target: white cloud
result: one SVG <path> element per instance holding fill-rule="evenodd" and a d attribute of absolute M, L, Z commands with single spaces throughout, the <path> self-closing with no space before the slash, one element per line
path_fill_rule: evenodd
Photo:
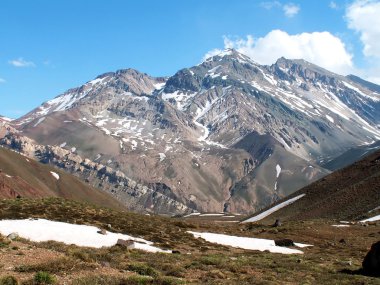
<path fill-rule="evenodd" d="M 285 16 L 290 18 L 293 17 L 299 13 L 300 9 L 300 7 L 299 6 L 292 3 L 288 3 L 290 4 L 286 4 L 283 6 L 283 10 L 285 14 Z"/>
<path fill-rule="evenodd" d="M 220 49 L 214 49 L 209 51 L 203 56 L 202 61 L 204 61 L 209 58 L 219 54 L 223 51 Z"/>
<path fill-rule="evenodd" d="M 376 84 L 380 85 L 380 77 L 368 76 L 370 77 L 366 77 L 365 79 L 370 82 L 376 83 Z"/>
<path fill-rule="evenodd" d="M 278 1 L 269 1 L 265 2 L 261 2 L 260 5 L 262 7 L 265 9 L 269 10 L 273 8 L 281 8 L 282 4 Z"/>
<path fill-rule="evenodd" d="M 380 1 L 364 0 L 357 0 L 348 7 L 346 13 L 346 17 L 348 21 L 348 27 L 356 31 L 360 34 L 360 39 L 364 46 L 363 50 L 364 56 L 371 56 L 380 58 Z"/>
<path fill-rule="evenodd" d="M 7 81 L 3 78 L 0 78 L 0 83 L 5 83 Z"/>
<path fill-rule="evenodd" d="M 332 1 L 329 3 L 329 6 L 330 8 L 335 10 L 339 9 L 339 8 L 336 2 Z"/>
<path fill-rule="evenodd" d="M 353 71 L 352 55 L 347 51 L 344 43 L 337 37 L 328 32 L 322 32 L 304 33 L 292 35 L 280 30 L 273 30 L 263 37 L 255 39 L 253 36 L 249 35 L 245 38 L 247 39 L 226 37 L 224 39 L 224 48 L 233 48 L 242 53 L 247 55 L 260 64 L 272 64 L 279 58 L 283 56 L 290 59 L 304 59 L 334 72 L 341 74 L 347 74 Z M 217 50 L 213 50 L 211 54 L 215 54 Z"/>
<path fill-rule="evenodd" d="M 21 57 L 17 58 L 19 59 L 10 60 L 9 63 L 10 64 L 16 67 L 33 67 L 36 65 L 31 61 L 27 61 L 25 60 Z"/>
<path fill-rule="evenodd" d="M 266 2 L 261 2 L 260 5 L 263 8 L 267 10 L 270 10 L 275 8 L 278 9 L 282 9 L 285 15 L 285 16 L 290 18 L 295 16 L 295 15 L 299 13 L 300 9 L 300 6 L 293 3 L 282 4 L 278 1 L 264 1 Z"/>

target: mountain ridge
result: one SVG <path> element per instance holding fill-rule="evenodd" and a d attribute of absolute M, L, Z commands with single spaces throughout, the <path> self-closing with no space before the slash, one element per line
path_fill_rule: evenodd
<path fill-rule="evenodd" d="M 248 212 L 259 209 L 329 173 L 322 165 L 325 160 L 331 160 L 354 146 L 380 140 L 380 95 L 346 77 L 335 74 L 305 61 L 280 58 L 276 63 L 270 66 L 259 65 L 248 57 L 234 50 L 227 50 L 193 67 L 182 69 L 169 78 L 155 77 L 130 69 L 104 74 L 78 88 L 66 92 L 11 123 L 17 129 L 40 144 L 61 146 L 91 160 L 98 160 L 103 164 L 122 171 L 128 177 L 146 184 L 159 183 L 167 186 L 179 202 L 197 211 L 229 211 Z M 272 157 L 257 152 L 253 154 L 243 148 L 236 148 L 240 141 L 259 138 L 263 135 L 268 142 L 276 140 Z M 259 177 L 265 167 L 270 174 L 263 180 Z M 275 174 L 277 165 L 283 169 L 281 175 Z"/>

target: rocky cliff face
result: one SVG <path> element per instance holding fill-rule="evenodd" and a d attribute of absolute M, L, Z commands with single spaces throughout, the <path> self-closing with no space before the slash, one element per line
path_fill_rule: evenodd
<path fill-rule="evenodd" d="M 282 58 L 271 66 L 262 66 L 234 50 L 227 50 L 193 67 L 182 69 L 169 78 L 155 78 L 131 69 L 104 74 L 80 87 L 66 92 L 12 123 L 24 135 L 36 140 L 38 144 L 55 146 L 92 161 L 121 172 L 126 176 L 145 185 L 161 185 L 158 190 L 182 204 L 199 211 L 232 211 L 247 212 L 256 210 L 291 193 L 328 173 L 320 165 L 353 147 L 379 140 L 380 95 L 373 86 L 351 77 L 345 77 L 335 74 L 302 60 L 290 60 Z M 149 206 L 144 201 L 142 208 Z"/>
<path fill-rule="evenodd" d="M 175 196 L 166 185 L 152 183 L 149 185 L 142 185 L 124 175 L 121 171 L 112 169 L 111 167 L 83 158 L 69 150 L 64 149 L 58 146 L 40 145 L 31 139 L 20 135 L 16 130 L 11 127 L 0 126 L 0 130 L 5 130 L 4 134 L 0 139 L 0 145 L 8 147 L 40 162 L 56 166 L 80 178 L 87 183 L 110 194 L 129 208 L 129 209 L 140 212 L 148 212 L 166 214 L 185 214 L 194 211 L 191 208 L 177 201 Z"/>

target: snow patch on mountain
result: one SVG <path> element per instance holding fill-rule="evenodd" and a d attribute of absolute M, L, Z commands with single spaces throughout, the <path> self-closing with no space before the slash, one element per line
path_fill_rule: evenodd
<path fill-rule="evenodd" d="M 160 161 L 161 163 L 166 157 L 165 153 L 159 153 Z"/>
<path fill-rule="evenodd" d="M 367 222 L 371 222 L 378 221 L 380 220 L 380 215 L 379 215 L 366 219 L 359 221 L 363 223 Z"/>
<path fill-rule="evenodd" d="M 278 163 L 276 166 L 276 178 L 278 178 L 281 172 L 281 170 L 282 170 L 280 165 Z"/>
<path fill-rule="evenodd" d="M 33 127 L 37 127 L 39 124 L 45 120 L 45 117 L 40 117 L 42 118 L 39 118 L 35 124 L 34 123 Z"/>
<path fill-rule="evenodd" d="M 270 215 L 275 212 L 291 204 L 305 196 L 305 194 L 302 194 L 297 196 L 279 204 L 265 211 L 258 215 L 252 217 L 248 219 L 243 221 L 242 223 L 255 222 L 259 221 Z"/>
<path fill-rule="evenodd" d="M 379 95 L 377 96 L 371 96 L 368 94 L 366 94 L 359 89 L 359 88 L 354 86 L 351 84 L 345 81 L 342 81 L 343 84 L 348 88 L 354 91 L 360 95 L 364 97 L 366 97 L 372 99 L 374 101 L 380 101 L 380 94 L 374 93 L 375 94 Z"/>
<path fill-rule="evenodd" d="M 329 115 L 325 115 L 328 120 L 332 123 L 334 123 L 334 119 L 330 116 Z"/>
<path fill-rule="evenodd" d="M 55 173 L 57 172 L 50 171 L 51 175 L 57 180 L 61 179 L 60 178 L 59 174 Z"/>

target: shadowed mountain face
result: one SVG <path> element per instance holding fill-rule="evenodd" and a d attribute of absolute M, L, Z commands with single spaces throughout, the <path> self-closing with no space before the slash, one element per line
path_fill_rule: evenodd
<path fill-rule="evenodd" d="M 363 159 L 349 166 L 335 172 L 294 193 L 282 201 L 270 206 L 270 208 L 282 202 L 304 194 L 304 196 L 293 203 L 284 207 L 265 218 L 264 221 L 273 221 L 277 219 L 286 220 L 327 219 L 352 220 L 364 219 L 380 213 L 379 205 L 380 201 L 380 151 L 376 151 Z"/>
<path fill-rule="evenodd" d="M 193 210 L 204 211 L 227 211 L 250 212 L 261 208 L 283 197 L 329 173 L 321 165 L 353 147 L 374 142 L 380 139 L 380 96 L 375 85 L 365 84 L 356 78 L 340 76 L 302 60 L 290 60 L 282 58 L 271 66 L 262 66 L 234 50 L 227 50 L 193 67 L 182 69 L 170 78 L 155 78 L 131 69 L 104 74 L 80 87 L 70 90 L 9 124 L 40 145 L 56 146 L 66 151 L 121 172 L 124 176 L 168 197 L 180 205 L 182 210 L 172 210 L 175 214 Z M 150 206 L 157 212 L 165 211 L 163 205 L 155 208 L 155 201 Z M 101 187 L 112 188 L 108 179 Z M 129 200 L 127 192 L 122 199 Z M 51 160 L 46 162 L 58 164 Z"/>

